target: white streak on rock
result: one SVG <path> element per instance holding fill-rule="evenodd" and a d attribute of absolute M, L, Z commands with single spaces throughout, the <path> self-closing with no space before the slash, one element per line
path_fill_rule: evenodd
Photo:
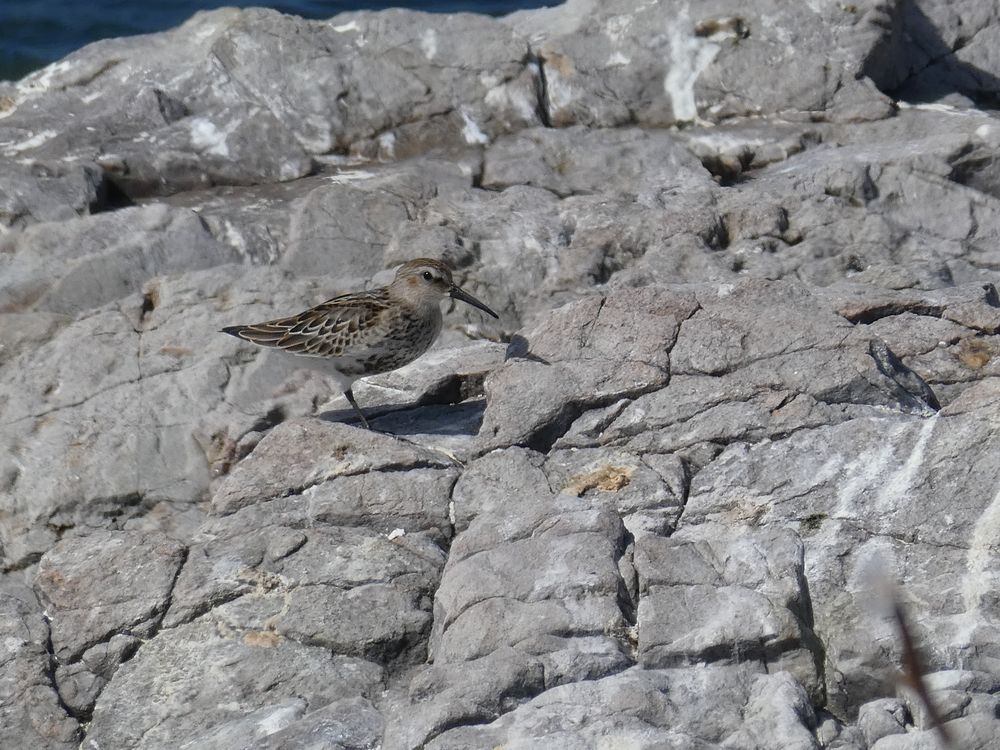
<path fill-rule="evenodd" d="M 360 31 L 360 28 L 356 21 L 352 21 L 348 22 L 348 23 L 332 27 L 335 32 L 339 33 L 343 33 L 351 31 Z"/>
<path fill-rule="evenodd" d="M 239 230 L 230 220 L 226 219 L 223 224 L 223 240 L 230 246 L 234 248 L 241 257 L 247 258 L 247 245 L 245 237 Z"/>
<path fill-rule="evenodd" d="M 961 588 L 966 617 L 970 619 L 972 624 L 979 620 L 978 615 L 985 594 L 997 590 L 997 572 L 991 569 L 1000 552 L 1000 490 L 998 490 L 987 507 L 983 511 L 973 529 L 966 558 L 966 571 Z"/>
<path fill-rule="evenodd" d="M 520 117 L 529 122 L 537 120 L 536 103 L 534 99 L 529 99 L 523 88 L 512 88 L 506 84 L 502 84 L 488 90 L 484 98 L 486 104 L 495 110 L 502 110 L 509 107 L 515 110 Z"/>
<path fill-rule="evenodd" d="M 300 706 L 294 704 L 274 707 L 265 717 L 258 721 L 257 725 L 262 736 L 269 736 L 285 728 L 300 716 L 302 713 Z"/>
<path fill-rule="evenodd" d="M 195 118 L 190 122 L 191 142 L 193 147 L 205 153 L 226 157 L 230 155 L 227 142 L 229 133 L 219 129 L 216 125 L 206 118 Z"/>
<path fill-rule="evenodd" d="M 982 116 L 982 111 L 973 109 L 960 109 L 952 105 L 938 102 L 924 103 L 912 103 L 901 100 L 897 102 L 898 109 L 911 109 L 941 113 L 963 117 Z"/>
<path fill-rule="evenodd" d="M 462 134 L 466 142 L 471 145 L 482 144 L 488 144 L 489 138 L 479 127 L 464 108 L 460 110 L 464 123 Z"/>
<path fill-rule="evenodd" d="M 59 134 L 53 130 L 46 130 L 38 133 L 31 137 L 19 142 L 8 142 L 0 143 L 0 148 L 5 156 L 12 156 L 23 151 L 33 149 L 41 145 Z"/>
<path fill-rule="evenodd" d="M 892 457 L 895 442 L 906 428 L 905 424 L 894 430 L 886 439 L 878 453 L 862 455 L 845 466 L 843 472 L 845 479 L 838 488 L 836 509 L 831 514 L 832 518 L 853 520 L 858 515 L 855 502 L 863 491 L 878 484 L 882 479 Z"/>
<path fill-rule="evenodd" d="M 484 71 L 479 74 L 479 81 L 484 88 L 489 89 L 500 86 L 504 81 L 503 77 L 488 71 Z"/>
<path fill-rule="evenodd" d="M 630 15 L 619 15 L 608 18 L 604 31 L 611 42 L 618 42 L 626 38 L 632 25 L 633 17 Z"/>
<path fill-rule="evenodd" d="M 860 544 L 855 550 L 845 577 L 845 590 L 861 595 L 866 607 L 874 616 L 870 617 L 869 627 L 878 632 L 880 637 L 891 637 L 893 632 L 891 622 L 881 610 L 888 603 L 884 594 L 892 589 L 887 589 L 887 582 L 892 580 L 898 567 L 897 555 L 893 540 L 883 536 L 873 536 Z"/>
<path fill-rule="evenodd" d="M 832 518 L 851 520 L 859 516 L 855 501 L 867 490 L 874 494 L 873 507 L 885 512 L 905 504 L 917 474 L 924 461 L 925 451 L 938 419 L 936 414 L 924 423 L 910 452 L 902 466 L 894 470 L 890 470 L 896 446 L 910 428 L 908 423 L 902 423 L 889 433 L 877 453 L 860 455 L 843 468 L 844 481 L 838 487 L 837 507 L 831 515 Z"/>
<path fill-rule="evenodd" d="M 760 138 L 737 138 L 725 133 L 699 133 L 691 137 L 690 143 L 695 146 L 702 146 L 709 150 L 719 153 L 737 151 L 747 147 L 757 147 L 769 145 L 773 142 Z"/>
<path fill-rule="evenodd" d="M 208 22 L 207 19 L 195 26 L 195 30 L 193 36 L 193 41 L 198 42 L 203 42 L 213 37 L 216 33 L 225 28 L 226 24 L 217 22 L 215 23 Z"/>
<path fill-rule="evenodd" d="M 432 59 L 437 55 L 437 38 L 436 31 L 432 28 L 427 28 L 422 35 L 420 42 L 421 48 L 427 58 Z"/>
<path fill-rule="evenodd" d="M 612 47 L 616 47 L 620 44 L 622 40 L 628 38 L 628 33 L 632 25 L 633 18 L 631 14 L 625 15 L 614 16 L 608 19 L 604 31 L 610 42 Z M 630 58 L 617 49 L 611 53 L 605 66 L 612 67 L 616 67 L 627 65 L 631 62 Z"/>
<path fill-rule="evenodd" d="M 365 170 L 346 170 L 338 173 L 327 178 L 330 182 L 340 184 L 359 181 L 375 177 L 375 173 Z"/>
<path fill-rule="evenodd" d="M 379 149 L 386 158 L 394 158 L 395 154 L 395 148 L 396 138 L 394 132 L 388 132 L 381 134 L 378 138 Z"/>
<path fill-rule="evenodd" d="M 36 72 L 27 76 L 16 86 L 19 93 L 26 96 L 47 91 L 51 86 L 54 78 L 60 74 L 71 71 L 74 64 L 67 60 L 64 60 L 47 66 Z"/>
<path fill-rule="evenodd" d="M 932 434 L 938 419 L 938 414 L 928 418 L 922 427 L 915 443 L 902 467 L 885 478 L 881 483 L 876 502 L 876 507 L 887 509 L 894 508 L 907 504 L 907 497 L 911 490 L 918 471 L 923 463 L 926 446 Z"/>
<path fill-rule="evenodd" d="M 771 30 L 778 42 L 784 45 L 784 51 L 787 56 L 794 56 L 796 52 L 793 38 L 791 33 L 786 27 L 782 25 L 782 18 L 779 16 L 762 15 L 760 21 L 761 26 L 767 29 Z"/>
<path fill-rule="evenodd" d="M 549 102 L 552 108 L 556 110 L 566 107 L 571 104 L 574 98 L 573 88 L 563 76 L 556 70 L 552 68 L 546 68 L 546 91 Z"/>
<path fill-rule="evenodd" d="M 700 75 L 714 60 L 721 48 L 718 44 L 695 36 L 690 19 L 688 6 L 686 5 L 668 30 L 670 49 L 669 69 L 664 81 L 665 92 L 672 102 L 675 118 L 683 122 L 695 122 L 699 120 L 694 91 L 694 87 Z"/>

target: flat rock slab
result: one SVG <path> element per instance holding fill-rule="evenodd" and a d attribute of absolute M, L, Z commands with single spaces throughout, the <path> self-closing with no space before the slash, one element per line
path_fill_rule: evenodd
<path fill-rule="evenodd" d="M 0 645 L 0 679 L 5 687 L 0 697 L 0 741 L 11 746 L 26 743 L 45 750 L 78 747 L 82 735 L 78 722 L 65 712 L 50 674 L 51 655 L 45 645 L 49 639 L 49 628 L 41 602 L 31 588 L 5 577 L 0 586 L 0 627 L 6 635 Z"/>
<path fill-rule="evenodd" d="M 312 419 L 284 422 L 268 434 L 239 468 L 221 483 L 213 499 L 213 509 L 216 513 L 227 514 L 253 503 L 304 492 L 308 489 L 338 477 L 356 476 L 373 472 L 388 472 L 430 468 L 445 468 L 452 464 L 447 457 L 414 444 L 398 440 L 391 436 L 345 425 Z M 276 466 L 283 468 L 280 474 L 275 473 Z"/>
<path fill-rule="evenodd" d="M 676 747 L 747 746 L 757 732 L 784 747 L 805 748 L 817 747 L 808 726 L 812 718 L 805 694 L 786 674 L 767 676 L 746 667 L 706 667 L 695 673 L 685 670 L 631 670 L 599 680 L 557 687 L 485 726 L 452 728 L 427 745 L 435 749 L 494 746 L 544 741 L 568 748 L 587 748 L 594 737 L 639 748 Z M 758 705 L 769 703 L 768 716 L 756 726 L 744 726 L 740 712 L 727 708 L 739 705 Z"/>
<path fill-rule="evenodd" d="M 688 533 L 678 533 L 668 539 L 647 536 L 636 543 L 635 562 L 639 585 L 638 644 L 640 663 L 651 668 L 678 666 L 691 660 L 741 663 L 759 659 L 771 671 L 776 669 L 793 674 L 798 682 L 814 693 L 821 689 L 817 670 L 823 656 L 816 650 L 818 642 L 809 625 L 808 593 L 803 587 L 803 542 L 793 532 L 779 529 L 755 533 L 751 531 L 736 540 L 730 536 L 718 541 L 694 528 Z"/>
<path fill-rule="evenodd" d="M 487 407 L 481 432 L 483 450 L 512 444 L 542 446 L 553 441 L 569 422 L 589 407 L 604 405 L 625 396 L 636 395 L 662 387 L 669 379 L 670 352 L 682 322 L 692 315 L 699 306 L 692 294 L 651 288 L 616 292 L 604 297 L 591 297 L 552 312 L 536 329 L 519 334 L 508 349 L 508 361 L 486 380 Z"/>
<path fill-rule="evenodd" d="M 1000 387 L 1000 127 L 1000 15 L 987 2 L 656 2 L 571 0 L 501 18 L 388 10 L 309 21 L 262 8 L 210 10 L 165 33 L 99 42 L 0 90 L 0 746 L 30 748 L 537 748 L 929 748 L 937 744 L 930 705 L 898 686 L 907 629 L 921 658 L 926 692 L 958 748 L 996 745 L 1000 664 L 996 612 Z M 340 294 L 389 283 L 397 263 L 423 256 L 447 260 L 458 284 L 499 312 L 498 320 L 453 300 L 435 348 L 404 369 L 360 381 L 355 392 L 375 431 L 362 430 L 338 389 L 291 357 L 221 334 L 222 327 L 290 315 Z"/>
<path fill-rule="evenodd" d="M 188 553 L 185 548 L 162 535 L 130 532 L 103 532 L 88 536 L 85 544 L 67 539 L 50 550 L 40 563 L 36 585 L 48 613 L 54 652 L 63 663 L 77 660 L 86 649 L 119 633 L 149 637 L 158 625 L 169 602 L 175 579 Z M 90 581 L 100 580 L 105 596 L 96 601 L 90 589 Z"/>
<path fill-rule="evenodd" d="M 920 636 L 940 645 L 942 656 L 930 660 L 929 668 L 940 669 L 951 663 L 948 654 L 961 654 L 965 666 L 992 669 L 996 656 L 989 647 L 991 626 L 978 618 L 995 571 L 984 540 L 993 533 L 996 513 L 995 466 L 988 460 L 996 435 L 990 426 L 997 403 L 989 399 L 976 411 L 927 418 L 855 419 L 838 426 L 814 428 L 755 448 L 734 447 L 723 452 L 708 471 L 695 478 L 684 514 L 694 526 L 718 524 L 737 537 L 748 527 L 794 526 L 805 547 L 804 571 L 812 598 L 816 632 L 826 645 L 826 658 L 840 664 L 838 681 L 827 684 L 831 700 L 851 705 L 860 698 L 880 696 L 895 657 L 883 658 L 873 631 L 894 650 L 899 648 L 892 621 L 885 613 L 886 601 L 879 593 L 879 579 L 901 580 L 906 593 L 905 606 L 920 623 Z M 934 565 L 910 568 L 922 549 L 934 556 Z M 933 592 L 940 605 L 930 608 L 919 603 L 923 592 Z M 940 499 L 943 487 L 956 501 L 941 513 Z M 766 456 L 781 454 L 790 458 L 779 470 Z M 731 474 L 724 479 L 715 472 L 729 473 L 739 465 L 738 474 L 755 477 L 748 483 Z M 955 444 L 961 444 L 962 462 L 955 462 Z M 755 498 L 767 498 L 767 507 L 759 506 Z"/>
<path fill-rule="evenodd" d="M 425 534 L 377 533 L 367 529 L 324 525 L 320 520 L 295 518 L 296 511 L 281 513 L 278 508 L 268 507 L 271 523 L 254 533 L 240 532 L 255 514 L 239 513 L 203 527 L 189 562 L 178 577 L 170 609 L 164 621 L 170 627 L 204 616 L 229 632 L 267 631 L 302 643 L 324 647 L 335 653 L 357 655 L 383 662 L 419 655 L 421 638 L 429 630 L 431 598 L 444 563 L 442 552 Z"/>
<path fill-rule="evenodd" d="M 112 688 L 105 689 L 98 701 L 85 746 L 92 749 L 107 746 L 146 748 L 175 746 L 200 737 L 208 730 L 268 706 L 287 705 L 292 698 L 302 700 L 303 711 L 329 705 L 334 701 L 372 695 L 380 687 L 381 669 L 370 662 L 350 657 L 331 656 L 325 649 L 299 645 L 270 632 L 224 635 L 210 624 L 192 624 L 173 629 L 143 647 L 130 662 L 121 668 Z M 153 689 L 173 697 L 163 700 L 153 713 L 134 698 Z"/>

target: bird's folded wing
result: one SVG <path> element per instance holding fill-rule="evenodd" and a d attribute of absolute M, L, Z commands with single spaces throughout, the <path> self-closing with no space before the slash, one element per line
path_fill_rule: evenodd
<path fill-rule="evenodd" d="M 259 345 L 280 349 L 303 356 L 322 357 L 356 356 L 364 354 L 366 350 L 377 348 L 378 324 L 388 305 L 384 298 L 375 292 L 341 295 L 294 316 L 238 327 L 231 333 Z"/>

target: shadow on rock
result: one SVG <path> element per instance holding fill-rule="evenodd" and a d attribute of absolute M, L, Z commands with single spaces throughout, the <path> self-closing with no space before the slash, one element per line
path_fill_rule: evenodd
<path fill-rule="evenodd" d="M 515 334 L 511 339 L 506 351 L 504 360 L 521 359 L 538 362 L 546 365 L 551 364 L 549 361 L 530 352 L 530 342 L 523 336 L 519 334 Z"/>
<path fill-rule="evenodd" d="M 903 32 L 886 36 L 885 43 L 870 56 L 864 70 L 883 91 L 894 98 L 917 103 L 938 101 L 950 95 L 959 94 L 972 100 L 977 106 L 991 108 L 1000 107 L 1000 79 L 994 74 L 958 57 L 960 51 L 970 46 L 975 36 L 974 30 L 961 30 L 954 33 L 954 41 L 950 42 L 944 37 L 948 31 L 937 26 L 915 0 L 902 0 L 893 24 Z M 977 56 L 973 50 L 963 56 Z"/>
<path fill-rule="evenodd" d="M 481 426 L 486 405 L 485 399 L 477 399 L 457 404 L 433 404 L 414 407 L 409 404 L 387 405 L 367 415 L 373 428 L 386 433 L 396 435 L 476 436 Z M 318 417 L 324 421 L 341 422 L 357 425 L 359 420 L 352 410 L 337 409 L 321 413 Z"/>

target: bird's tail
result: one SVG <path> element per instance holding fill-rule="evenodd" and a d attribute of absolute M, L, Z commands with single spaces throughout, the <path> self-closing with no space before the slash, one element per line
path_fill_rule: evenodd
<path fill-rule="evenodd" d="M 246 326 L 239 325 L 233 326 L 225 327 L 218 332 L 220 332 L 228 334 L 235 337 L 242 338 L 242 334 Z"/>

